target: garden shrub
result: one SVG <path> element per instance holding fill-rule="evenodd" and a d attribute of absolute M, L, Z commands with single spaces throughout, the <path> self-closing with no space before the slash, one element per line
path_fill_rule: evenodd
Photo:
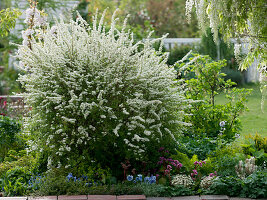
<path fill-rule="evenodd" d="M 24 37 L 26 45 L 20 46 L 18 56 L 21 62 L 21 69 L 27 74 L 21 75 L 19 79 L 26 91 L 24 95 L 28 106 L 33 107 L 29 117 L 25 119 L 26 132 L 32 135 L 31 149 L 37 149 L 48 148 L 49 153 L 48 166 L 52 166 L 70 168 L 79 166 L 82 162 L 87 162 L 89 166 L 93 160 L 116 171 L 120 169 L 120 163 L 127 159 L 135 161 L 153 159 L 153 154 L 161 146 L 167 145 L 171 148 L 175 146 L 175 139 L 183 129 L 183 123 L 184 110 L 189 105 L 184 96 L 183 88 L 179 82 L 175 81 L 175 71 L 166 64 L 168 55 L 154 50 L 152 46 L 155 41 L 148 40 L 134 44 L 131 32 L 119 31 L 115 28 L 115 19 L 112 20 L 110 31 L 106 32 L 101 19 L 97 26 L 97 15 L 91 27 L 80 17 L 69 23 L 59 22 L 54 27 L 45 29 L 42 33 L 42 39 L 38 40 L 34 30 L 29 29 L 23 34 L 30 33 L 29 37 Z"/>
<path fill-rule="evenodd" d="M 188 90 L 186 94 L 188 98 L 197 101 L 190 107 L 188 112 L 193 114 L 186 117 L 187 122 L 192 124 L 191 128 L 185 133 L 185 137 L 180 137 L 181 143 L 185 142 L 190 149 L 185 149 L 182 145 L 178 147 L 181 151 L 189 154 L 190 155 L 195 154 L 199 155 L 203 160 L 209 154 L 217 148 L 217 146 L 222 146 L 236 139 L 239 135 L 241 128 L 241 124 L 238 117 L 241 112 L 247 109 L 245 105 L 248 96 L 251 91 L 246 89 L 231 88 L 236 84 L 230 80 L 225 81 L 224 78 L 225 74 L 220 71 L 226 65 L 226 61 L 214 61 L 208 56 L 194 55 L 194 58 L 190 58 L 190 63 L 177 63 L 178 70 L 181 75 L 191 74 L 192 78 L 187 78 L 186 82 Z M 225 92 L 225 96 L 228 101 L 224 104 L 220 104 L 216 103 L 216 96 L 223 91 Z"/>

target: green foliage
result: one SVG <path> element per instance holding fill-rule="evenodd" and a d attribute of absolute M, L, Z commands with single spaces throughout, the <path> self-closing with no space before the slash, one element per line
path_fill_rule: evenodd
<path fill-rule="evenodd" d="M 267 175 L 267 171 L 257 171 L 249 176 L 245 179 L 243 181 L 241 196 L 243 196 L 253 198 L 266 198 L 267 196 L 267 178 L 266 180 Z"/>
<path fill-rule="evenodd" d="M 233 196 L 237 196 L 251 198 L 266 198 L 267 196 L 267 183 L 266 179 L 267 173 L 266 171 L 257 171 L 249 176 L 243 180 L 233 176 L 221 177 L 216 178 L 211 186 L 207 192 L 209 194 L 217 194 Z"/>
<path fill-rule="evenodd" d="M 27 187 L 28 181 L 29 180 L 31 175 L 29 171 L 24 168 L 16 167 L 9 170 L 1 177 L 0 182 L 0 187 L 3 188 L 4 196 L 21 196 L 26 194 Z"/>
<path fill-rule="evenodd" d="M 5 94 L 5 90 L 4 89 L 8 90 L 7 93 L 10 94 L 15 93 L 13 92 L 18 93 L 22 91 L 20 83 L 19 83 L 16 81 L 18 77 L 18 73 L 20 73 L 16 70 L 11 68 L 5 67 L 5 70 L 1 73 L 0 74 L 0 80 L 2 80 L 2 83 L 0 83 L 0 94 Z M 5 84 L 2 84 L 3 83 Z"/>
<path fill-rule="evenodd" d="M 7 36 L 9 33 L 10 29 L 14 28 L 16 23 L 16 19 L 21 15 L 21 12 L 17 9 L 12 9 L 8 8 L 0 11 L 0 37 Z"/>
<path fill-rule="evenodd" d="M 256 158 L 256 165 L 261 166 L 263 166 L 265 161 L 266 163 L 267 161 L 267 138 L 262 136 L 258 134 L 255 134 L 255 136 L 250 135 L 245 137 L 245 140 L 242 144 L 241 142 L 241 147 L 242 147 L 245 154 Z"/>
<path fill-rule="evenodd" d="M 233 176 L 229 176 L 225 177 L 219 177 L 215 179 L 214 179 L 213 183 L 209 189 L 208 193 L 211 194 L 220 194 L 232 196 L 239 196 L 242 189 L 242 183 L 241 179 L 238 178 Z"/>
<path fill-rule="evenodd" d="M 242 149 L 239 145 L 238 143 L 230 143 L 232 144 L 228 144 L 221 148 L 219 148 L 210 155 L 209 159 L 210 159 L 213 166 L 214 170 L 216 170 L 219 176 L 225 177 L 226 176 L 234 176 L 238 175 L 236 173 L 235 166 L 238 165 L 238 164 L 240 160 L 244 160 L 246 159 L 246 155 L 243 154 Z"/>
<path fill-rule="evenodd" d="M 178 61 L 182 59 L 190 50 L 194 49 L 194 46 L 188 45 L 183 45 L 179 46 L 175 46 L 174 48 L 171 49 L 168 59 L 168 62 L 166 62 L 170 65 L 173 65 L 174 64 Z"/>
<path fill-rule="evenodd" d="M 199 135 L 192 135 L 180 137 L 179 141 L 181 145 L 178 146 L 179 151 L 180 151 L 186 154 L 190 157 L 196 154 L 197 154 L 200 159 L 205 159 L 207 155 L 211 154 L 216 148 L 217 146 L 217 142 L 215 139 L 206 137 L 205 135 L 197 136 Z"/>
<path fill-rule="evenodd" d="M 8 117 L 0 115 L 0 162 L 3 161 L 9 150 L 13 149 L 17 149 L 18 150 L 24 148 L 25 143 L 23 138 L 20 134 L 21 129 L 21 125 L 16 121 Z"/>
<path fill-rule="evenodd" d="M 38 166 L 36 157 L 30 154 L 27 154 L 25 149 L 18 152 L 11 150 L 8 155 L 9 156 L 6 156 L 4 161 L 0 164 L 0 178 L 2 175 L 3 177 L 6 172 L 15 168 L 18 167 L 25 170 L 26 171 L 32 172 L 37 170 L 37 166 Z"/>
<path fill-rule="evenodd" d="M 187 98 L 198 101 L 193 104 L 190 110 L 191 115 L 188 118 L 188 122 L 192 123 L 192 134 L 195 134 L 199 136 L 211 137 L 215 139 L 220 135 L 223 140 L 229 141 L 234 140 L 234 136 L 240 132 L 240 122 L 238 118 L 240 112 L 246 110 L 245 103 L 250 92 L 249 90 L 236 88 L 230 89 L 235 83 L 230 80 L 225 81 L 224 78 L 225 74 L 221 73 L 221 69 L 226 65 L 225 61 L 212 61 L 209 56 L 201 56 L 195 55 L 195 58 L 191 58 L 190 60 L 195 59 L 194 63 L 187 66 L 183 63 L 178 66 L 179 69 L 183 69 L 182 73 L 191 73 L 196 76 L 186 81 L 188 87 Z M 219 94 L 223 89 L 228 91 L 227 97 L 228 101 L 225 105 L 216 105 L 215 100 L 215 96 Z"/>
<path fill-rule="evenodd" d="M 234 68 L 224 67 L 223 69 L 222 67 L 222 72 L 227 75 L 223 78 L 226 80 L 230 80 L 229 79 L 237 84 L 237 86 L 240 86 L 244 85 L 244 78 L 240 70 Z"/>

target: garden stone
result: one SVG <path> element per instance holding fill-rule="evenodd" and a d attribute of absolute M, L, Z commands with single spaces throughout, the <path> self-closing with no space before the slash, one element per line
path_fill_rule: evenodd
<path fill-rule="evenodd" d="M 172 200 L 172 198 L 168 197 L 148 197 L 147 200 Z"/>
<path fill-rule="evenodd" d="M 80 195 L 72 196 L 64 195 L 60 195 L 62 196 L 58 196 L 58 200 L 87 200 L 87 196 L 85 195 Z"/>
<path fill-rule="evenodd" d="M 230 200 L 252 200 L 249 198 L 245 198 L 235 197 L 231 197 Z"/>
<path fill-rule="evenodd" d="M 117 196 L 117 200 L 146 200 L 146 197 L 143 195 L 120 195 L 122 196 Z"/>
<path fill-rule="evenodd" d="M 184 196 L 182 197 L 172 197 L 171 200 L 200 200 L 199 196 Z"/>
<path fill-rule="evenodd" d="M 28 197 L 28 200 L 57 200 L 57 196 L 43 196 L 41 197 Z"/>
<path fill-rule="evenodd" d="M 1 200 L 26 200 L 29 198 L 25 197 L 0 197 Z"/>
<path fill-rule="evenodd" d="M 200 198 L 200 200 L 229 200 L 229 197 L 225 195 L 201 195 Z"/>
<path fill-rule="evenodd" d="M 88 198 L 86 199 L 91 200 L 116 200 L 117 199 L 116 196 L 110 195 L 88 195 Z"/>

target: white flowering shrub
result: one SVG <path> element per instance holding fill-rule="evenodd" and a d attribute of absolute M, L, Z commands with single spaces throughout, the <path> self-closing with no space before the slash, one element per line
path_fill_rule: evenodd
<path fill-rule="evenodd" d="M 110 30 L 106 32 L 103 23 L 103 16 L 98 24 L 96 15 L 92 26 L 88 25 L 81 17 L 69 23 L 59 22 L 53 28 L 47 27 L 40 40 L 32 38 L 30 48 L 28 44 L 20 46 L 18 56 L 21 62 L 21 67 L 26 73 L 18 78 L 26 90 L 24 94 L 27 104 L 33 108 L 29 117 L 25 119 L 25 127 L 27 132 L 33 136 L 31 148 L 47 148 L 51 153 L 48 164 L 64 165 L 66 167 L 83 159 L 104 162 L 109 165 L 113 162 L 121 163 L 126 158 L 147 158 L 163 144 L 171 146 L 186 123 L 183 122 L 184 110 L 189 104 L 184 95 L 183 86 L 175 80 L 175 70 L 166 65 L 168 55 L 157 52 L 151 46 L 156 41 L 148 40 L 134 44 L 131 32 L 123 29 L 120 33 L 115 27 L 116 21 L 113 17 Z"/>

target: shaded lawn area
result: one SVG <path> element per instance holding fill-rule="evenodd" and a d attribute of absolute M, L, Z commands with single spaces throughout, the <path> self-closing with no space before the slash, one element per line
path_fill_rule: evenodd
<path fill-rule="evenodd" d="M 265 137 L 267 137 L 267 99 L 265 100 L 264 105 L 264 113 L 262 112 L 261 107 L 261 102 L 262 96 L 260 90 L 260 85 L 253 84 L 244 86 L 246 88 L 253 89 L 252 93 L 251 94 L 248 99 L 247 105 L 249 109 L 250 110 L 245 112 L 240 115 L 240 119 L 242 124 L 242 127 L 241 136 L 244 136 L 257 133 Z M 216 103 L 221 104 L 222 104 L 226 102 L 226 100 L 222 94 L 221 94 L 216 97 Z"/>

